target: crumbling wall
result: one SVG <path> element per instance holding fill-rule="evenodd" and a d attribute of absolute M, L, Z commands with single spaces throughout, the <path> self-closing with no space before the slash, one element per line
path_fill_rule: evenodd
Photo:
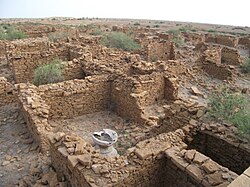
<path fill-rule="evenodd" d="M 82 115 L 108 109 L 110 101 L 110 84 L 111 84 L 108 80 L 107 76 L 93 76 L 91 77 L 87 77 L 83 80 L 75 80 L 67 81 L 55 84 L 39 86 L 39 94 L 45 101 L 50 107 L 49 116 L 51 118 L 70 118 L 76 116 Z"/>
<path fill-rule="evenodd" d="M 8 48 L 7 55 L 9 64 L 11 68 L 14 73 L 15 79 L 17 83 L 24 82 L 32 82 L 33 78 L 34 71 L 38 66 L 51 63 L 55 59 L 59 59 L 66 62 L 61 63 L 64 65 L 63 73 L 66 80 L 76 79 L 80 78 L 84 78 L 84 73 L 82 69 L 82 66 L 78 59 L 82 57 L 86 51 L 84 47 L 68 43 L 49 43 L 47 38 L 40 38 L 36 39 L 28 39 L 15 41 L 10 43 L 7 48 Z"/>
<path fill-rule="evenodd" d="M 37 37 L 41 37 L 45 36 L 49 33 L 55 32 L 56 30 L 54 26 L 47 25 L 43 25 L 27 24 L 22 24 L 20 25 L 14 25 L 19 28 L 18 29 L 23 31 L 24 32 L 30 37 L 37 38 Z"/>
<path fill-rule="evenodd" d="M 24 52 L 24 53 L 35 52 L 39 51 L 42 52 L 47 51 L 49 48 L 49 42 L 48 38 L 44 37 L 42 38 L 38 38 L 34 39 L 30 38 L 18 40 L 16 40 L 6 43 L 6 49 L 8 56 L 11 55 L 16 55 L 20 54 Z"/>
<path fill-rule="evenodd" d="M 168 100 L 169 101 L 173 101 L 177 99 L 178 97 L 179 85 L 176 78 L 164 76 L 164 99 Z"/>
<path fill-rule="evenodd" d="M 242 61 L 240 57 L 239 51 L 236 49 L 235 48 L 223 47 L 221 51 L 221 63 L 231 65 L 240 65 Z"/>
<path fill-rule="evenodd" d="M 15 86 L 10 83 L 9 83 L 5 77 L 0 77 L 0 106 L 3 106 L 11 103 L 16 102 L 16 91 L 14 87 Z"/>
<path fill-rule="evenodd" d="M 247 145 L 247 144 L 236 142 L 227 138 L 222 138 L 214 133 L 215 131 L 223 132 L 225 127 L 224 126 L 219 124 L 219 125 L 214 124 L 207 127 L 210 131 L 206 129 L 204 131 L 198 132 L 198 134 L 194 136 L 192 141 L 189 144 L 190 147 L 198 150 L 211 158 L 222 165 L 227 167 L 231 170 L 239 174 L 243 173 L 245 169 L 249 168 L 250 158 L 250 149 Z"/>
<path fill-rule="evenodd" d="M 203 70 L 211 76 L 218 79 L 223 80 L 225 80 L 232 77 L 232 73 L 230 69 L 226 66 L 222 65 L 215 65 L 217 64 L 205 62 L 203 65 Z"/>
<path fill-rule="evenodd" d="M 232 73 L 228 66 L 224 64 L 221 64 L 222 58 L 222 51 L 220 47 L 218 46 L 209 46 L 202 54 L 202 55 L 198 61 L 199 63 L 200 61 L 202 65 L 202 69 L 211 76 L 219 79 L 224 80 L 229 78 L 232 77 Z"/>
<path fill-rule="evenodd" d="M 183 100 L 179 99 L 168 105 L 164 105 L 164 117 L 162 118 L 154 129 L 152 129 L 150 133 L 154 135 L 161 134 L 159 133 L 166 132 L 175 131 L 175 130 L 180 128 L 184 128 L 185 132 L 187 129 L 183 127 L 190 124 L 196 126 L 197 125 L 200 118 L 204 115 L 206 107 L 204 104 L 195 102 L 196 101 Z"/>
<path fill-rule="evenodd" d="M 157 40 L 155 41 L 150 41 L 146 49 L 147 60 L 150 61 L 154 61 L 163 60 L 167 61 L 168 60 L 174 60 L 175 56 L 175 48 L 174 43 L 166 41 L 167 40 L 163 40 L 159 41 Z"/>
<path fill-rule="evenodd" d="M 6 53 L 5 44 L 6 46 L 5 42 L 1 41 L 0 42 L 0 58 L 2 58 L 6 56 Z"/>
<path fill-rule="evenodd" d="M 173 39 L 173 35 L 166 33 L 156 33 L 156 35 L 160 38 L 165 40 L 170 41 Z"/>
<path fill-rule="evenodd" d="M 85 74 L 83 70 L 82 69 L 82 64 L 78 61 L 80 60 L 75 59 L 71 61 L 68 61 L 62 62 L 63 66 L 63 73 L 62 71 L 64 79 L 64 80 L 81 79 L 83 79 L 85 76 Z"/>
<path fill-rule="evenodd" d="M 187 150 L 183 149 L 178 151 L 178 148 L 173 147 L 165 151 L 166 157 L 167 159 L 165 167 L 167 172 L 164 176 L 165 178 L 165 184 L 162 186 L 187 186 L 185 187 L 192 186 L 218 186 L 216 185 L 226 186 L 235 179 L 238 175 L 224 167 L 221 166 L 208 157 L 202 154 L 195 150 Z M 226 175 L 228 177 L 223 177 Z"/>
<path fill-rule="evenodd" d="M 162 171 L 164 171 L 161 166 L 163 165 L 164 161 L 162 155 L 166 149 L 168 149 L 175 145 L 184 146 L 184 145 L 181 141 L 180 135 L 173 133 L 164 134 L 140 143 L 137 147 L 131 148 L 126 155 L 113 158 L 105 158 L 90 145 L 83 140 L 76 136 L 72 135 L 71 136 L 58 133 L 50 137 L 51 147 L 51 157 L 53 166 L 56 170 L 59 177 L 59 181 L 64 177 L 73 186 L 91 186 L 95 185 L 104 186 L 140 186 L 140 184 L 145 184 L 142 186 L 151 186 L 163 182 L 164 177 L 159 181 Z"/>
<path fill-rule="evenodd" d="M 206 34 L 205 37 L 205 42 L 211 43 L 215 43 L 223 45 L 230 47 L 232 47 L 236 48 L 238 44 L 238 38 L 234 36 L 222 35 Z"/>
<path fill-rule="evenodd" d="M 186 32 L 181 34 L 184 36 L 185 40 L 186 41 L 194 43 L 198 43 L 206 41 L 205 40 L 205 35 L 201 33 L 194 33 Z"/>
<path fill-rule="evenodd" d="M 51 63 L 55 59 L 59 59 L 65 61 L 72 60 L 77 57 L 80 57 L 84 52 L 77 46 L 65 43 L 49 43 L 47 38 L 38 38 L 36 39 L 31 39 L 19 40 L 11 42 L 6 46 L 7 52 L 7 57 L 8 63 L 12 70 L 14 74 L 15 79 L 17 83 L 24 82 L 32 82 L 33 78 L 34 71 L 38 66 Z M 71 78 L 77 77 L 76 75 Z"/>
<path fill-rule="evenodd" d="M 111 101 L 112 99 L 111 106 L 110 105 L 112 111 L 113 109 L 116 113 L 124 118 L 127 118 L 134 121 L 141 123 L 145 123 L 145 120 L 141 118 L 142 114 L 142 108 L 139 104 L 137 98 L 137 97 L 144 96 L 140 91 L 141 91 L 140 83 L 138 82 L 134 79 L 131 77 L 121 76 L 119 77 L 113 81 L 111 91 Z"/>
<path fill-rule="evenodd" d="M 244 46 L 250 49 L 250 37 L 243 37 L 239 38 L 239 44 Z"/>
<path fill-rule="evenodd" d="M 45 102 L 39 95 L 38 89 L 34 85 L 22 83 L 18 85 L 18 99 L 20 103 L 21 109 L 22 112 L 27 124 L 27 126 L 31 134 L 34 139 L 38 144 L 41 150 L 41 151 L 45 151 L 49 150 L 48 133 L 48 132 L 51 128 L 49 124 L 48 125 L 49 108 L 50 108 Z"/>
<path fill-rule="evenodd" d="M 130 148 L 124 156 L 113 158 L 105 158 L 90 145 L 80 138 L 73 135 L 67 135 L 60 133 L 55 134 L 50 138 L 51 146 L 51 158 L 53 167 L 56 169 L 59 179 L 59 181 L 63 179 L 67 181 L 71 186 L 130 186 L 185 186 L 190 187 L 194 185 L 199 186 L 210 186 L 222 184 L 226 185 L 236 178 L 236 174 L 219 165 L 204 155 L 194 150 L 185 150 L 186 145 L 182 141 L 183 132 L 180 130 L 173 132 L 161 134 L 157 136 L 140 142 L 134 147 Z"/>
<path fill-rule="evenodd" d="M 216 64 L 221 64 L 221 56 L 222 50 L 220 46 L 208 46 L 208 47 L 203 53 L 203 62 L 215 63 Z"/>
<path fill-rule="evenodd" d="M 144 107 L 145 106 L 151 105 L 159 101 L 164 99 L 165 84 L 165 80 L 163 75 L 159 73 L 153 73 L 149 75 L 142 75 L 137 77 L 136 76 L 137 82 L 135 82 L 136 90 L 133 91 L 140 97 L 138 97 L 138 101 L 139 105 Z"/>

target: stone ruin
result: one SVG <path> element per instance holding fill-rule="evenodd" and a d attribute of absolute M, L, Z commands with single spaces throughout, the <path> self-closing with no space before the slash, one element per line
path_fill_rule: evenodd
<path fill-rule="evenodd" d="M 250 143 L 238 140 L 233 133 L 235 127 L 222 124 L 206 123 L 201 120 L 206 110 L 206 103 L 200 101 L 198 97 L 205 98 L 204 94 L 195 87 L 191 87 L 193 94 L 192 98 L 182 97 L 183 90 L 180 85 L 184 76 L 192 76 L 185 62 L 171 40 L 171 35 L 152 32 L 148 29 L 134 29 L 137 41 L 142 45 L 142 49 L 136 53 L 131 53 L 116 49 L 110 49 L 101 45 L 98 37 L 86 35 L 80 36 L 78 31 L 71 40 L 52 42 L 48 40 L 48 33 L 56 31 L 51 27 L 37 31 L 27 28 L 28 35 L 39 37 L 0 43 L 0 56 L 5 57 L 16 84 L 11 83 L 4 77 L 0 77 L 0 90 L 1 106 L 7 105 L 11 103 L 18 103 L 27 124 L 29 131 L 42 153 L 49 153 L 51 157 L 51 163 L 55 171 L 45 175 L 50 186 L 106 186 L 236 186 L 241 182 L 249 185 Z M 241 56 L 237 48 L 239 44 L 249 47 L 249 39 L 223 35 L 216 36 L 193 33 L 184 33 L 185 40 L 194 44 L 195 69 L 221 80 L 230 80 L 234 78 L 236 67 L 242 63 Z M 109 123 L 108 128 L 118 131 L 118 144 L 123 146 L 115 147 L 120 155 L 112 157 L 104 156 L 100 150 L 95 148 L 89 136 L 96 131 L 107 128 L 107 124 L 96 123 L 89 115 L 100 115 L 107 120 L 113 115 L 116 123 Z M 65 81 L 53 84 L 34 86 L 32 82 L 34 70 L 40 65 L 49 63 L 56 58 L 63 60 Z M 90 131 L 83 121 L 79 124 L 79 119 L 88 119 L 93 126 Z M 127 28 L 112 27 L 112 30 L 125 32 Z"/>

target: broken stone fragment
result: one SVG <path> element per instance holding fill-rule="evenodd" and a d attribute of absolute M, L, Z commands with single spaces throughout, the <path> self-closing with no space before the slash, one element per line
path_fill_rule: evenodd
<path fill-rule="evenodd" d="M 193 94 L 201 96 L 203 96 L 203 93 L 200 91 L 199 91 L 197 87 L 193 86 L 191 88 Z"/>
<path fill-rule="evenodd" d="M 195 156 L 196 152 L 195 150 L 187 150 L 187 152 L 185 154 L 185 158 L 188 162 L 192 162 Z"/>
<path fill-rule="evenodd" d="M 82 141 L 76 144 L 75 152 L 75 155 L 78 155 L 84 153 L 85 149 L 85 148 L 87 145 L 88 144 Z"/>
<path fill-rule="evenodd" d="M 100 169 L 101 171 L 102 165 L 100 164 L 93 164 L 91 167 L 93 171 L 97 174 L 100 174 Z"/>
<path fill-rule="evenodd" d="M 89 154 L 83 154 L 85 155 L 81 155 L 77 158 L 80 164 L 82 164 L 84 166 L 90 166 L 91 164 L 92 159 L 91 161 L 91 155 Z"/>
<path fill-rule="evenodd" d="M 207 179 L 210 185 L 211 184 L 213 186 L 219 185 L 219 184 L 223 183 L 223 181 L 222 177 L 221 172 L 216 172 L 211 174 L 210 174 L 206 176 Z"/>
<path fill-rule="evenodd" d="M 191 176 L 197 181 L 201 182 L 203 178 L 202 172 L 200 168 L 197 166 L 193 164 L 192 164 L 188 166 L 187 166 L 186 170 L 189 175 Z"/>
<path fill-rule="evenodd" d="M 193 160 L 194 163 L 201 164 L 205 162 L 205 161 L 209 159 L 208 157 L 198 152 L 196 152 L 196 153 Z"/>
<path fill-rule="evenodd" d="M 219 165 L 215 162 L 212 160 L 210 159 L 208 160 L 204 163 L 202 165 L 204 170 L 208 173 L 213 173 L 219 170 L 220 170 L 220 169 Z"/>

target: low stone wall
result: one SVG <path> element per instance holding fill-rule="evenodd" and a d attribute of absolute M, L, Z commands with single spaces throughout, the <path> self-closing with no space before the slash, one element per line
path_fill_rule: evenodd
<path fill-rule="evenodd" d="M 143 117 L 145 107 L 155 104 L 165 99 L 169 100 L 176 100 L 178 93 L 178 86 L 175 80 L 166 77 L 164 73 L 154 73 L 147 75 L 143 75 L 132 77 L 123 76 L 125 77 L 119 77 L 112 82 L 111 101 L 111 108 L 119 115 L 123 117 L 139 123 L 143 124 L 148 121 Z"/>
<path fill-rule="evenodd" d="M 35 69 L 41 65 L 51 63 L 55 59 L 59 59 L 63 61 L 72 61 L 74 62 L 66 64 L 67 66 L 65 70 L 65 78 L 66 80 L 78 78 L 84 78 L 81 76 L 83 74 L 80 63 L 76 59 L 82 56 L 85 52 L 84 48 L 78 45 L 74 45 L 69 43 L 49 43 L 48 38 L 44 38 L 19 40 L 9 43 L 6 48 L 7 50 L 7 57 L 8 63 L 12 70 L 14 74 L 15 79 L 17 83 L 26 82 L 32 82 Z"/>
<path fill-rule="evenodd" d="M 190 42 L 195 43 L 205 42 L 205 35 L 201 33 L 193 33 L 185 32 L 187 33 L 182 33 L 183 37 L 184 35 L 185 41 L 186 41 Z"/>
<path fill-rule="evenodd" d="M 8 80 L 4 77 L 0 77 L 0 106 L 3 106 L 8 104 L 13 103 L 17 101 L 16 97 L 17 97 L 16 95 L 16 91 L 14 85 L 13 85 L 7 81 Z"/>
<path fill-rule="evenodd" d="M 142 75 L 138 77 L 134 83 L 135 84 L 134 93 L 138 95 L 138 98 L 137 98 L 139 105 L 143 107 L 154 104 L 155 103 L 158 101 L 163 100 L 165 95 L 164 90 L 165 92 L 165 79 L 162 73 L 153 73 L 149 75 Z"/>
<path fill-rule="evenodd" d="M 223 47 L 221 51 L 221 63 L 231 65 L 240 65 L 242 61 L 240 57 L 240 55 L 237 49 L 233 48 L 225 47 Z"/>
<path fill-rule="evenodd" d="M 82 79 L 85 77 L 85 74 L 83 70 L 82 69 L 82 64 L 76 59 L 75 59 L 71 61 L 67 61 L 62 63 L 64 68 L 63 67 L 63 72 L 64 80 Z"/>
<path fill-rule="evenodd" d="M 239 44 L 244 46 L 250 49 L 250 37 L 243 37 L 239 38 Z"/>
<path fill-rule="evenodd" d="M 5 42 L 1 41 L 0 42 L 0 58 L 4 58 L 6 55 L 6 50 L 5 46 L 6 46 Z"/>
<path fill-rule="evenodd" d="M 238 44 L 238 38 L 234 36 L 222 35 L 206 34 L 205 37 L 205 42 L 212 43 L 214 43 L 227 46 L 229 47 L 233 47 L 236 48 Z"/>
<path fill-rule="evenodd" d="M 249 168 L 250 158 L 250 148 L 248 144 L 236 142 L 231 140 L 227 138 L 222 138 L 214 133 L 215 132 L 205 131 L 200 131 L 202 132 L 198 132 L 198 134 L 194 136 L 192 141 L 189 144 L 191 148 L 194 148 L 203 153 L 222 165 L 227 167 L 231 170 L 239 174 L 243 173 L 245 169 Z M 218 130 L 223 132 L 223 125 L 220 125 Z M 212 125 L 211 130 L 216 128 L 217 127 Z"/>
<path fill-rule="evenodd" d="M 159 179 L 165 169 L 161 169 L 162 164 L 164 163 L 163 154 L 165 150 L 170 148 L 174 145 L 181 147 L 186 146 L 181 141 L 180 135 L 177 133 L 167 133 L 142 142 L 136 147 L 129 149 L 127 154 L 123 156 L 112 158 L 105 158 L 90 145 L 83 140 L 75 136 L 64 135 L 62 137 L 58 134 L 51 138 L 51 157 L 53 166 L 56 170 L 59 177 L 59 181 L 65 178 L 73 186 L 139 186 L 143 184 L 143 186 L 150 186 L 162 183 L 164 178 Z M 172 139 L 176 140 L 173 143 Z"/>
<path fill-rule="evenodd" d="M 46 36 L 48 33 L 52 33 L 56 31 L 56 28 L 54 26 L 46 25 L 39 25 L 29 24 L 31 25 L 27 24 L 23 24 L 19 25 L 14 25 L 19 29 L 26 33 L 29 37 L 33 37 L 34 38 Z"/>
<path fill-rule="evenodd" d="M 165 61 L 170 60 L 174 60 L 175 58 L 175 47 L 174 43 L 166 41 L 167 40 L 162 40 L 160 41 L 150 41 L 148 45 L 147 46 L 146 50 L 147 60 L 150 61 L 154 61 L 163 60 Z"/>
<path fill-rule="evenodd" d="M 208 46 L 206 50 L 203 52 L 202 57 L 202 61 L 204 62 L 208 62 L 217 64 L 221 64 L 221 62 L 222 50 L 220 46 Z"/>
<path fill-rule="evenodd" d="M 211 159 L 195 150 L 179 150 L 174 147 L 167 150 L 165 152 L 167 159 L 166 165 L 165 184 L 164 186 L 218 186 L 218 185 L 222 186 L 226 186 L 235 179 L 238 175 L 224 167 L 221 166 L 215 162 Z"/>
<path fill-rule="evenodd" d="M 221 80 L 225 80 L 230 78 L 232 77 L 232 73 L 228 67 L 223 65 L 217 65 L 213 63 L 204 63 L 202 67 L 205 72 L 209 74 L 209 75 L 213 77 Z"/>
<path fill-rule="evenodd" d="M 27 126 L 32 136 L 38 144 L 42 152 L 49 150 L 49 146 L 48 135 L 50 129 L 51 129 L 49 124 L 48 123 L 49 110 L 50 108 L 40 96 L 38 90 L 36 86 L 29 84 L 24 84 L 22 83 L 17 86 L 19 91 L 18 95 L 18 99 L 20 103 L 21 109 L 22 112 L 27 124 Z"/>
<path fill-rule="evenodd" d="M 119 115 L 125 118 L 141 123 L 145 123 L 145 119 L 142 119 L 142 108 L 138 102 L 137 100 L 137 96 L 138 96 L 135 92 L 136 88 L 135 84 L 136 80 L 134 79 L 135 78 L 123 76 L 125 77 L 120 77 L 115 80 L 112 84 L 111 91 L 111 110 L 113 110 Z M 137 85 L 140 86 L 139 82 Z"/>
<path fill-rule="evenodd" d="M 24 52 L 26 53 L 33 52 L 38 52 L 36 51 L 44 52 L 48 50 L 49 50 L 49 41 L 47 37 L 42 37 L 44 38 L 31 38 L 16 40 L 6 43 L 6 50 L 8 54 L 9 55 L 13 55 L 14 57 L 14 53 L 16 55 L 20 54 Z"/>
<path fill-rule="evenodd" d="M 204 104 L 199 103 L 195 101 L 191 101 L 181 100 L 179 99 L 168 105 L 164 105 L 164 117 L 162 117 L 155 128 L 150 131 L 154 136 L 163 132 L 167 132 L 174 131 L 180 128 L 184 128 L 185 131 L 187 127 L 183 127 L 190 124 L 195 126 L 204 114 L 206 109 L 206 105 Z"/>
<path fill-rule="evenodd" d="M 58 175 L 59 181 L 66 180 L 71 187 L 78 186 L 125 186 L 144 186 L 148 187 L 153 186 L 184 186 L 188 187 L 194 186 L 202 186 L 227 185 L 238 176 L 234 173 L 216 163 L 204 155 L 194 150 L 185 150 L 186 145 L 182 141 L 183 132 L 179 129 L 178 131 L 161 134 L 153 138 L 148 139 L 138 143 L 136 147 L 130 148 L 124 156 L 109 158 L 104 157 L 90 145 L 80 138 L 73 135 L 56 134 L 50 138 L 51 146 L 51 153 L 52 165 L 56 170 Z"/>
<path fill-rule="evenodd" d="M 75 80 L 67 81 L 55 84 L 45 85 L 39 86 L 39 94 L 42 98 L 50 107 L 49 114 L 49 118 L 69 118 L 86 114 L 100 111 L 108 109 L 110 102 L 110 90 L 111 84 L 108 80 L 107 76 L 93 76 L 91 77 L 87 77 L 83 80 Z"/>

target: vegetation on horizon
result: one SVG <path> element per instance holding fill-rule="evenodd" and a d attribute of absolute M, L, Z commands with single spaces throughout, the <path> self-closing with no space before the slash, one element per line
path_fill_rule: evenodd
<path fill-rule="evenodd" d="M 120 32 L 110 32 L 103 36 L 101 43 L 110 48 L 116 48 L 121 49 L 127 51 L 134 51 L 140 49 L 140 45 L 128 34 Z"/>
<path fill-rule="evenodd" d="M 27 36 L 24 32 L 17 29 L 9 24 L 4 24 L 0 25 L 0 40 L 11 40 L 20 39 L 27 38 Z"/>

